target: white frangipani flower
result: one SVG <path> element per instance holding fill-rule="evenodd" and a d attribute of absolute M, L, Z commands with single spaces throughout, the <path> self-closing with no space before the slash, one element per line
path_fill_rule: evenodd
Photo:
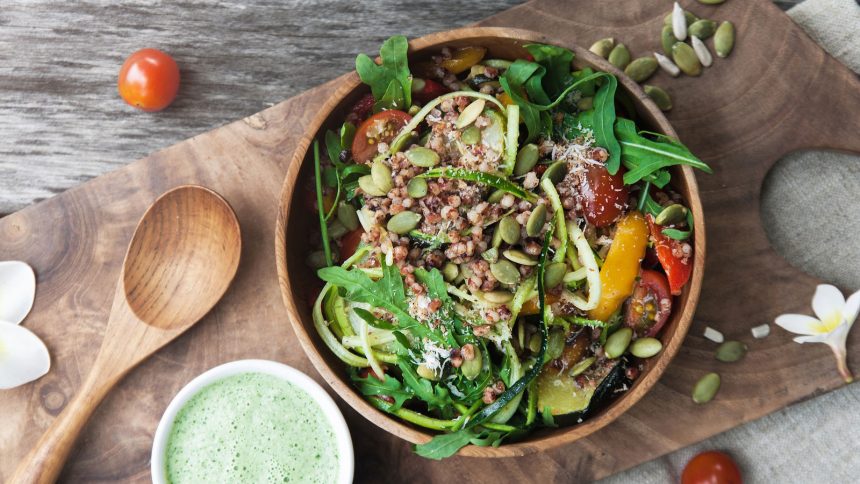
<path fill-rule="evenodd" d="M 0 389 L 9 389 L 32 381 L 46 374 L 50 368 L 50 356 L 43 342 L 29 330 L 19 325 L 31 310 L 35 295 L 35 275 L 28 264 L 18 261 L 2 261 L 0 265 Z"/>
<path fill-rule="evenodd" d="M 840 291 L 834 286 L 824 284 L 818 286 L 812 300 L 812 308 L 817 318 L 806 315 L 794 314 L 782 315 L 776 318 L 775 323 L 788 331 L 802 335 L 793 339 L 798 343 L 824 343 L 830 346 L 836 357 L 839 372 L 847 384 L 853 381 L 853 376 L 847 365 L 846 342 L 847 336 L 860 310 L 860 291 L 854 293 L 846 300 Z"/>

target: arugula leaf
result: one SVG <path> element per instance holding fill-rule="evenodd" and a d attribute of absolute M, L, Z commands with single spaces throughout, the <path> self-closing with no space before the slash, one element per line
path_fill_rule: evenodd
<path fill-rule="evenodd" d="M 528 44 L 523 47 L 533 56 L 534 60 L 545 68 L 546 73 L 542 80 L 542 84 L 547 94 L 551 97 L 556 96 L 564 90 L 571 81 L 570 69 L 574 54 L 570 50 L 555 46 L 540 44 Z"/>
<path fill-rule="evenodd" d="M 415 451 L 418 455 L 429 459 L 440 460 L 452 456 L 461 448 L 469 444 L 472 439 L 477 436 L 472 430 L 462 429 L 454 433 L 435 435 L 428 443 L 415 445 Z"/>
<path fill-rule="evenodd" d="M 371 312 L 364 309 L 355 307 L 357 308 L 352 308 L 352 311 L 363 320 L 370 326 L 378 329 L 385 330 L 394 330 L 398 328 L 388 322 L 378 318 L 374 316 Z"/>
<path fill-rule="evenodd" d="M 421 268 L 417 268 L 414 272 L 416 279 L 427 287 L 429 297 L 442 301 L 442 306 L 437 313 L 440 321 L 445 325 L 448 330 L 446 335 L 448 344 L 453 347 L 460 347 L 454 334 L 465 334 L 465 328 L 453 309 L 453 302 L 447 292 L 447 286 L 442 275 L 439 270 L 434 268 L 430 271 Z"/>
<path fill-rule="evenodd" d="M 325 140 L 326 148 L 329 159 L 335 167 L 340 168 L 344 165 L 340 160 L 340 154 L 343 148 L 340 136 L 331 130 L 327 130 L 325 134 Z"/>
<path fill-rule="evenodd" d="M 371 373 L 365 378 L 360 377 L 357 372 L 352 371 L 350 377 L 360 392 L 366 396 L 389 396 L 395 400 L 392 410 L 398 409 L 408 400 L 414 396 L 414 392 L 408 387 L 404 387 L 399 380 L 387 374 L 383 375 L 385 380 L 381 381 Z"/>
<path fill-rule="evenodd" d="M 665 137 L 657 141 L 646 138 L 638 133 L 633 121 L 622 118 L 618 118 L 615 125 L 615 133 L 621 145 L 621 155 L 622 161 L 628 170 L 624 175 L 624 183 L 630 185 L 638 182 L 666 167 L 677 165 L 688 165 L 712 174 L 712 169 L 706 164 L 693 155 L 686 147 Z"/>
<path fill-rule="evenodd" d="M 688 227 L 688 231 L 682 231 L 677 229 L 667 228 L 662 230 L 661 233 L 666 236 L 673 239 L 681 241 L 688 239 L 692 235 L 693 229 L 693 220 L 691 211 L 688 211 L 686 218 Z"/>
<path fill-rule="evenodd" d="M 403 110 L 408 109 L 408 107 L 404 107 L 405 99 L 402 85 L 396 80 L 392 80 L 389 84 L 383 96 L 373 106 L 373 112 L 376 113 L 390 109 L 396 109 Z"/>
<path fill-rule="evenodd" d="M 364 54 L 359 54 L 356 59 L 356 70 L 362 81 L 370 86 L 373 97 L 380 101 L 389 89 L 391 82 L 396 81 L 401 87 L 403 98 L 403 104 L 407 109 L 411 104 L 411 89 L 412 81 L 407 58 L 408 42 L 405 36 L 392 36 L 384 42 L 380 49 L 381 65 L 377 65 L 370 57 Z"/>
<path fill-rule="evenodd" d="M 532 193 L 527 191 L 518 185 L 502 177 L 493 174 L 451 167 L 443 167 L 441 168 L 434 168 L 418 176 L 424 178 L 444 178 L 470 181 L 490 186 L 497 189 L 513 195 L 518 198 L 530 201 L 536 201 L 536 196 Z"/>
<path fill-rule="evenodd" d="M 437 408 L 441 409 L 449 407 L 452 402 L 447 389 L 438 385 L 434 385 L 428 380 L 418 376 L 412 362 L 407 357 L 400 357 L 397 364 L 401 371 L 404 383 L 414 391 L 415 396 L 426 402 L 429 408 Z"/>
<path fill-rule="evenodd" d="M 608 151 L 609 157 L 606 163 L 607 171 L 612 175 L 616 174 L 620 166 L 621 149 L 615 135 L 614 128 L 616 116 L 615 111 L 615 94 L 617 87 L 617 80 L 614 76 L 606 74 L 606 82 L 600 87 L 594 97 L 593 108 L 593 131 L 596 144 Z"/>

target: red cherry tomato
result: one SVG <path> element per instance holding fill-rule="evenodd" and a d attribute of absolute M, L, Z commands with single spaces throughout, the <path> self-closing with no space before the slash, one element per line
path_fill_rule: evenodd
<path fill-rule="evenodd" d="M 666 276 L 659 272 L 645 269 L 641 271 L 639 280 L 631 296 L 626 303 L 625 316 L 625 324 L 636 332 L 640 337 L 650 337 L 655 336 L 666 322 L 671 312 L 672 301 Z"/>
<path fill-rule="evenodd" d="M 586 169 L 581 172 L 579 180 L 578 200 L 583 209 L 586 220 L 593 225 L 600 227 L 613 223 L 620 215 L 628 199 L 628 190 L 623 181 L 623 174 L 620 169 L 615 175 L 610 175 L 606 168 L 600 165 L 587 165 Z"/>
<path fill-rule="evenodd" d="M 667 276 L 670 289 L 672 295 L 680 295 L 684 286 L 690 278 L 692 271 L 692 263 L 693 253 L 686 257 L 677 257 L 676 254 L 682 253 L 682 249 L 683 243 L 677 240 L 669 238 L 662 233 L 663 227 L 654 223 L 653 217 L 649 214 L 647 217 L 654 246 L 657 256 Z"/>
<path fill-rule="evenodd" d="M 730 456 L 722 452 L 714 451 L 707 451 L 697 455 L 689 461 L 683 471 L 681 478 L 681 484 L 742 484 L 742 479 L 739 469 L 736 464 Z"/>
<path fill-rule="evenodd" d="M 353 159 L 358 163 L 366 163 L 372 160 L 378 152 L 378 144 L 383 143 L 390 143 L 407 123 L 411 120 L 411 116 L 403 111 L 395 110 L 386 110 L 373 115 L 362 123 L 357 129 L 352 146 Z"/>
<path fill-rule="evenodd" d="M 440 83 L 430 79 L 415 78 L 413 81 L 413 91 L 412 95 L 414 100 L 422 104 L 425 104 L 434 99 L 450 91 Z"/>
<path fill-rule="evenodd" d="M 340 255 L 340 261 L 342 262 L 349 258 L 356 252 L 357 248 L 361 241 L 361 237 L 364 232 L 363 227 L 358 227 L 358 228 L 345 234 L 340 241 L 341 244 L 339 253 Z"/>
<path fill-rule="evenodd" d="M 167 54 L 157 49 L 148 48 L 137 51 L 127 58 L 120 70 L 118 80 L 118 91 L 122 98 L 130 105 L 148 112 L 160 111 L 170 105 L 175 98 L 178 91 L 180 80 L 179 68 L 173 58 Z"/>

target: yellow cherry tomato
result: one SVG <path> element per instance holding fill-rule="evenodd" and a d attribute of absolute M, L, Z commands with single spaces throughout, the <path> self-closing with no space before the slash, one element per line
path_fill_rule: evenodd
<path fill-rule="evenodd" d="M 482 47 L 464 47 L 454 51 L 449 59 L 444 59 L 440 65 L 453 74 L 459 74 L 467 70 L 482 60 L 486 52 L 486 48 Z"/>
<path fill-rule="evenodd" d="M 588 313 L 590 318 L 605 321 L 611 316 L 632 293 L 640 267 L 641 261 L 644 257 L 648 241 L 649 230 L 646 220 L 640 212 L 633 211 L 623 216 L 618 222 L 612 244 L 600 272 L 601 286 L 601 292 L 597 307 Z"/>

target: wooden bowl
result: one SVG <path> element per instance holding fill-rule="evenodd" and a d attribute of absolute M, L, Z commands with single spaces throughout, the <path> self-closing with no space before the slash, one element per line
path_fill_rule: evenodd
<path fill-rule="evenodd" d="M 327 129 L 338 129 L 352 105 L 369 90 L 354 71 L 340 79 L 340 85 L 309 125 L 293 154 L 282 190 L 276 234 L 276 258 L 281 291 L 293 329 L 310 360 L 322 376 L 347 403 L 377 426 L 412 443 L 427 442 L 434 434 L 384 413 L 370 405 L 352 386 L 347 377 L 346 367 L 322 342 L 313 326 L 309 289 L 320 285 L 314 282 L 315 276 L 304 262 L 310 246 L 309 235 L 319 221 L 305 205 L 303 190 L 313 171 L 311 143 Z M 630 389 L 583 423 L 574 426 L 537 430 L 521 441 L 504 444 L 497 448 L 470 445 L 460 450 L 459 456 L 502 457 L 521 456 L 576 441 L 609 424 L 642 398 L 657 381 L 679 349 L 690 326 L 700 293 L 705 257 L 705 228 L 698 188 L 692 170 L 687 166 L 674 168 L 672 186 L 683 195 L 692 210 L 695 223 L 695 252 L 692 278 L 675 302 L 674 310 L 662 333 L 663 351 L 657 356 L 646 361 L 644 370 Z M 578 46 L 565 45 L 536 32 L 504 28 L 464 28 L 430 35 L 410 41 L 410 60 L 427 58 L 446 46 L 456 47 L 474 45 L 487 47 L 489 58 L 515 59 L 525 57 L 527 53 L 522 45 L 535 42 L 560 45 L 571 49 L 575 55 L 575 68 L 589 67 L 614 74 L 618 79 L 621 94 L 627 94 L 636 112 L 639 127 L 677 137 L 666 119 L 638 85 L 603 59 Z"/>

